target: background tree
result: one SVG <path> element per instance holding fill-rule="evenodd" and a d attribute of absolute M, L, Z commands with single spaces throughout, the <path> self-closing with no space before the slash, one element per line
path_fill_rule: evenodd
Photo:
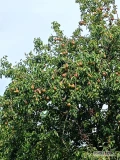
<path fill-rule="evenodd" d="M 55 34 L 50 36 L 48 40 L 48 45 L 44 44 L 40 38 L 34 39 L 34 45 L 35 53 L 30 52 L 26 57 L 26 59 L 13 66 L 7 61 L 7 57 L 3 57 L 1 60 L 1 75 L 11 78 L 11 82 L 8 86 L 4 94 L 1 98 L 1 138 L 0 142 L 1 148 L 1 159 L 17 160 L 30 159 L 36 160 L 49 159 L 53 160 L 62 159 L 66 160 L 89 159 L 99 159 L 93 156 L 93 151 L 100 150 L 120 151 L 120 66 L 120 21 L 117 14 L 116 6 L 112 0 L 77 0 L 76 2 L 80 4 L 81 20 L 78 27 L 70 38 L 66 37 L 60 29 L 60 24 L 53 22 L 52 25 Z M 85 26 L 88 31 L 88 35 L 82 35 L 82 27 Z M 108 107 L 107 111 L 103 111 L 102 108 L 105 103 Z"/>

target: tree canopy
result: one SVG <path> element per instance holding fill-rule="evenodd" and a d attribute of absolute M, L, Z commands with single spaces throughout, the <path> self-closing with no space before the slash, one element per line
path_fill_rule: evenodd
<path fill-rule="evenodd" d="M 59 160 L 98 159 L 98 157 L 93 157 L 93 151 L 120 151 L 120 20 L 117 13 L 117 7 L 115 4 L 114 0 L 76 0 L 80 7 L 81 19 L 77 28 L 73 33 L 71 37 L 66 37 L 60 28 L 60 24 L 56 22 L 51 23 L 55 33 L 48 38 L 48 44 L 44 44 L 40 38 L 34 38 L 34 52 L 27 53 L 25 60 L 22 60 L 14 66 L 8 61 L 6 56 L 3 57 L 0 62 L 0 71 L 1 77 L 4 76 L 11 79 L 11 81 L 4 93 L 4 95 L 0 97 L 1 117 L 0 132 L 0 160 Z M 83 35 L 83 27 L 88 31 L 88 35 Z M 108 106 L 107 110 L 102 110 L 103 105 Z"/>

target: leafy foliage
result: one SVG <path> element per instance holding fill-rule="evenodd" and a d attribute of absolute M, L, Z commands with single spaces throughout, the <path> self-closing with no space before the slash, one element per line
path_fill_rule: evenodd
<path fill-rule="evenodd" d="M 55 35 L 51 35 L 48 40 L 48 45 L 44 44 L 40 38 L 34 39 L 34 48 L 36 53 L 32 53 L 26 54 L 26 59 L 13 66 L 7 61 L 7 57 L 3 57 L 1 60 L 1 76 L 5 76 L 11 78 L 11 82 L 8 86 L 2 97 L 0 97 L 1 117 L 1 124 L 0 155 L 2 160 L 21 160 L 25 159 L 38 160 L 49 159 L 54 160 L 61 159 L 65 160 L 90 159 L 98 159 L 98 157 L 93 157 L 93 151 L 101 150 L 106 151 L 120 151 L 120 21 L 117 15 L 116 6 L 112 0 L 76 0 L 76 2 L 80 4 L 81 20 L 78 27 L 70 38 L 66 37 L 60 29 L 60 24 L 53 22 L 52 25 Z M 82 36 L 83 25 L 88 30 L 89 34 L 84 36 Z M 109 107 L 106 111 L 102 110 L 104 103 Z"/>

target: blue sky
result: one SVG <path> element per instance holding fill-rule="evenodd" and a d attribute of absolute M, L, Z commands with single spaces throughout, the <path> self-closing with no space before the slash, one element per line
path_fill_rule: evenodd
<path fill-rule="evenodd" d="M 47 39 L 50 35 L 52 31 L 51 30 L 51 22 L 53 21 L 57 21 L 61 24 L 61 28 L 63 29 L 65 34 L 69 37 L 76 28 L 77 28 L 80 18 L 79 5 L 75 3 L 75 0 L 0 0 L 0 58 L 1 58 L 5 55 L 7 55 L 10 62 L 15 63 L 15 61 L 19 61 L 20 59 L 24 59 L 24 53 L 28 53 L 29 51 L 33 50 L 33 42 L 34 38 L 40 37 L 44 42 L 47 42 Z M 0 94 L 3 94 L 4 91 L 6 86 L 9 82 L 9 80 L 5 79 L 0 80 Z M 120 8 L 119 0 L 116 0 L 116 4 L 118 5 L 118 8 Z M 120 16 L 120 11 L 119 14 Z"/>

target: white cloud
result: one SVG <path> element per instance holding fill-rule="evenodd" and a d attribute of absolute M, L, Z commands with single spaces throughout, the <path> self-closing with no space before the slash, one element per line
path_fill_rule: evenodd
<path fill-rule="evenodd" d="M 105 104 L 102 106 L 102 110 L 107 110 L 108 109 L 108 105 Z"/>

